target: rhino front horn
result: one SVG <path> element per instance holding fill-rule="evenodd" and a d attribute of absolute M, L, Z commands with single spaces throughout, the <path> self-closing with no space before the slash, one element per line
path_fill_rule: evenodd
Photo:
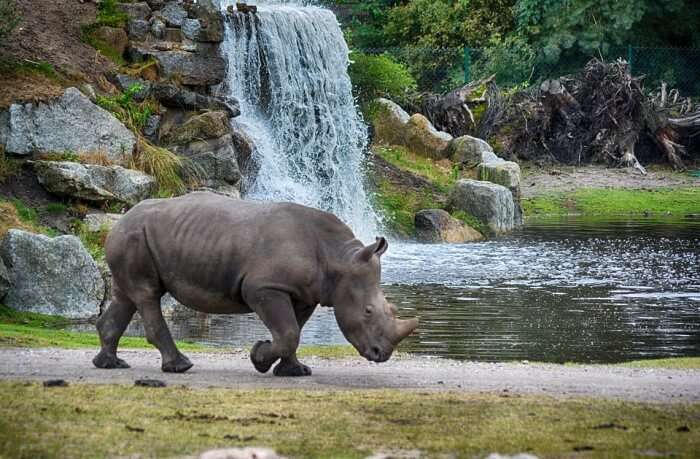
<path fill-rule="evenodd" d="M 419 322 L 418 318 L 412 318 L 405 320 L 397 320 L 396 337 L 394 341 L 395 345 L 411 334 L 418 326 Z"/>

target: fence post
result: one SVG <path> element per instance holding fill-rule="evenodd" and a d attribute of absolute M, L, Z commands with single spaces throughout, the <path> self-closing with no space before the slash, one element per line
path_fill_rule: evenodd
<path fill-rule="evenodd" d="M 464 49 L 463 66 L 464 64 L 464 83 L 467 84 L 470 82 L 470 75 L 471 57 L 470 48 L 469 48 L 465 46 Z"/>
<path fill-rule="evenodd" d="M 633 48 L 632 46 L 628 44 L 627 57 L 630 75 L 633 75 Z"/>

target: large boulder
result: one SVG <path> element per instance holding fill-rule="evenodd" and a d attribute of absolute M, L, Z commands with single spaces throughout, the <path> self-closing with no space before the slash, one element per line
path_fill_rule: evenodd
<path fill-rule="evenodd" d="M 231 133 L 230 120 L 227 112 L 221 111 L 210 111 L 204 113 L 195 115 L 190 117 L 182 124 L 173 126 L 169 131 L 162 134 L 160 140 L 162 144 L 169 145 L 183 145 L 194 141 L 218 138 Z"/>
<path fill-rule="evenodd" d="M 441 209 L 426 209 L 418 212 L 415 216 L 415 225 L 416 239 L 422 242 L 439 243 L 439 242 L 454 243 L 461 243 L 479 241 L 484 239 L 483 235 L 470 226 L 453 217 L 447 212 Z"/>
<path fill-rule="evenodd" d="M 375 109 L 373 114 L 372 123 L 374 131 L 374 141 L 391 145 L 403 145 L 405 141 L 405 129 L 410 117 L 399 105 L 390 100 L 382 98 L 379 98 L 374 101 Z"/>
<path fill-rule="evenodd" d="M 185 19 L 188 15 L 187 11 L 183 7 L 182 5 L 177 2 L 169 2 L 158 12 L 159 16 L 163 18 L 167 25 L 171 27 L 180 27 Z"/>
<path fill-rule="evenodd" d="M 238 163 L 238 158 L 233 145 L 232 135 L 228 134 L 215 139 L 202 140 L 191 142 L 185 145 L 171 147 L 172 151 L 181 156 L 188 158 L 193 163 L 199 186 L 236 195 L 240 187 L 242 177 Z"/>
<path fill-rule="evenodd" d="M 222 57 L 214 55 L 204 55 L 197 53 L 176 50 L 170 51 L 162 51 L 152 50 L 145 53 L 155 58 L 163 72 L 163 76 L 167 78 L 178 78 L 184 85 L 201 86 L 209 86 L 218 84 L 222 82 L 225 76 L 226 70 L 226 62 Z"/>
<path fill-rule="evenodd" d="M 157 190 L 157 184 L 154 178 L 139 171 L 127 169 L 120 166 L 106 166 L 83 164 L 71 162 L 34 161 L 34 169 L 38 180 L 50 193 L 96 202 L 118 201 L 129 205 L 133 205 L 153 195 Z"/>
<path fill-rule="evenodd" d="M 504 186 L 510 190 L 514 199 L 515 211 L 515 225 L 521 225 L 523 221 L 523 214 L 520 202 L 521 196 L 521 172 L 520 167 L 517 163 L 509 161 L 505 161 L 498 157 L 498 161 L 486 162 L 479 164 L 477 171 L 479 180 L 492 182 Z"/>
<path fill-rule="evenodd" d="M 9 273 L 1 257 L 0 258 L 0 300 L 1 302 L 8 292 L 11 286 L 10 278 Z"/>
<path fill-rule="evenodd" d="M 129 43 L 129 37 L 125 31 L 121 28 L 102 26 L 93 31 L 93 37 L 108 45 L 110 47 L 120 55 L 123 55 Z"/>
<path fill-rule="evenodd" d="M 492 182 L 506 187 L 515 193 L 517 193 L 520 187 L 521 175 L 520 167 L 517 163 L 509 161 L 499 161 L 495 162 L 484 162 L 478 165 L 478 176 L 479 180 Z"/>
<path fill-rule="evenodd" d="M 187 89 L 170 84 L 164 83 L 154 83 L 151 87 L 150 94 L 157 100 L 166 107 L 178 108 L 188 110 L 195 110 L 207 108 L 213 110 L 225 110 L 233 117 L 240 115 L 239 102 L 235 99 L 226 100 L 211 96 L 206 96 Z"/>
<path fill-rule="evenodd" d="M 105 285 L 98 267 L 78 238 L 74 236 L 64 236 L 53 238 L 17 230 L 11 228 L 5 237 L 0 248 L 0 255 L 8 268 L 11 286 L 4 300 L 6 305 L 16 310 L 58 315 L 74 318 L 86 318 L 98 314 L 105 295 Z"/>
<path fill-rule="evenodd" d="M 458 181 L 452 191 L 449 198 L 449 205 L 452 209 L 464 211 L 472 215 L 488 226 L 495 235 L 505 233 L 515 228 L 515 207 L 513 197 L 509 189 L 503 186 L 488 182 L 467 179 Z"/>
<path fill-rule="evenodd" d="M 466 135 L 453 139 L 450 143 L 448 151 L 448 157 L 453 161 L 461 164 L 468 168 L 473 168 L 482 163 L 495 163 L 503 161 L 493 151 L 492 147 L 485 141 L 478 138 Z"/>
<path fill-rule="evenodd" d="M 131 3 L 118 3 L 117 8 L 128 15 L 130 19 L 145 20 L 149 18 L 151 14 L 151 8 L 147 2 L 135 2 Z"/>
<path fill-rule="evenodd" d="M 207 42 L 216 43 L 224 41 L 224 18 L 218 6 L 214 4 L 211 0 L 199 0 L 190 6 L 190 17 L 194 17 L 198 19 L 200 24 L 200 28 L 195 39 L 200 42 Z M 183 23 L 183 29 L 185 27 Z"/>
<path fill-rule="evenodd" d="M 111 160 L 119 161 L 124 154 L 130 154 L 133 150 L 136 140 L 135 135 L 109 112 L 94 104 L 76 88 L 68 88 L 61 97 L 48 103 L 12 104 L 8 111 L 0 115 L 0 144 L 4 145 L 7 152 L 19 155 L 24 155 L 70 151 L 79 154 L 84 153 L 105 152 Z"/>
<path fill-rule="evenodd" d="M 453 137 L 446 132 L 438 131 L 426 117 L 420 114 L 414 114 L 409 119 L 405 127 L 405 144 L 413 153 L 438 160 L 446 158 L 449 144 Z"/>
<path fill-rule="evenodd" d="M 198 37 L 201 30 L 201 22 L 197 19 L 192 19 L 188 18 L 183 21 L 181 29 L 183 35 L 188 39 L 193 40 L 197 40 Z"/>
<path fill-rule="evenodd" d="M 83 222 L 89 232 L 100 232 L 104 230 L 110 231 L 123 215 L 114 213 L 96 213 L 90 213 L 85 216 Z"/>

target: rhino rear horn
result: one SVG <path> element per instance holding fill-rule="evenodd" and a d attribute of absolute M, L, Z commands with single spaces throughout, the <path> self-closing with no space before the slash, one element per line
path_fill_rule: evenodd
<path fill-rule="evenodd" d="M 388 244 L 387 240 L 383 237 L 377 237 L 376 242 L 365 247 L 358 252 L 355 256 L 356 261 L 365 262 L 369 261 L 373 255 L 380 257 L 388 248 Z"/>

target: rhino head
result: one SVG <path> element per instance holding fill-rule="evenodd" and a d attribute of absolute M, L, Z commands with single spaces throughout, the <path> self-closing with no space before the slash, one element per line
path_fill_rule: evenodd
<path fill-rule="evenodd" d="M 389 248 L 386 238 L 377 238 L 375 243 L 364 247 L 352 253 L 337 277 L 332 301 L 337 322 L 343 334 L 362 356 L 371 361 L 383 362 L 389 359 L 396 345 L 418 327 L 418 319 L 401 320 L 396 317 L 397 310 L 395 305 L 388 303 L 380 287 L 380 256 Z"/>

